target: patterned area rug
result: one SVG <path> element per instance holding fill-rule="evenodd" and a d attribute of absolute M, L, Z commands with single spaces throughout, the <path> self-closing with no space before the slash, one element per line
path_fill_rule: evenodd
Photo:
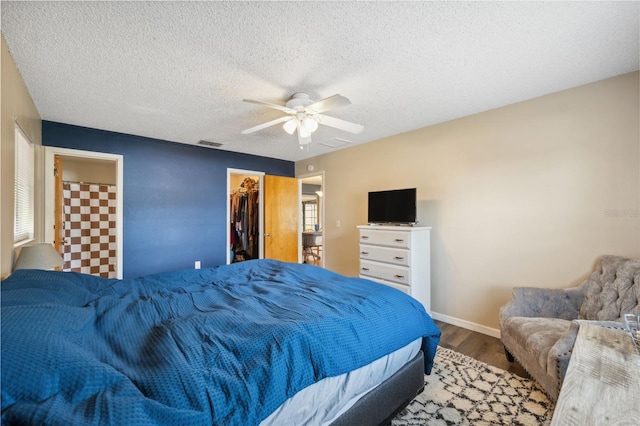
<path fill-rule="evenodd" d="M 432 374 L 425 376 L 425 390 L 391 421 L 393 426 L 414 425 L 427 425 L 431 426 L 448 425 L 542 425 L 549 423 L 553 413 L 554 405 L 547 397 L 537 383 L 442 347 L 438 347 Z"/>

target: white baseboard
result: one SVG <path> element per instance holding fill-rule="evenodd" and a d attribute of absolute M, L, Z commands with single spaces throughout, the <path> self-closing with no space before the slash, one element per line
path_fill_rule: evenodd
<path fill-rule="evenodd" d="M 448 323 L 453 325 L 467 329 L 494 337 L 500 339 L 500 330 L 498 329 L 487 327 L 479 324 L 464 320 L 442 314 L 434 312 L 430 312 L 430 314 L 433 319 Z"/>

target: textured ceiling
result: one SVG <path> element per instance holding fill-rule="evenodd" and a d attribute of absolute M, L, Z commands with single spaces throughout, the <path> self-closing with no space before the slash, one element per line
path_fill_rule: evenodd
<path fill-rule="evenodd" d="M 337 137 L 355 144 L 363 143 L 640 69 L 639 68 L 639 2 L 156 2 L 0 2 L 2 33 L 43 119 L 190 144 L 203 139 L 223 143 L 222 149 L 295 161 L 333 151 Z M 322 126 L 313 136 L 314 142 L 301 151 L 294 136 L 287 135 L 279 125 L 247 136 L 239 133 L 244 129 L 281 116 L 281 112 L 241 101 L 247 98 L 282 104 L 295 92 L 304 91 L 317 100 L 339 93 L 353 102 L 326 114 L 364 125 L 365 131 L 356 135 Z"/>

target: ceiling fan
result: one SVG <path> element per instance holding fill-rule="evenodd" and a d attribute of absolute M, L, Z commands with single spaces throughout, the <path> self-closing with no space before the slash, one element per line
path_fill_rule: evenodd
<path fill-rule="evenodd" d="M 284 129 L 287 133 L 292 134 L 297 131 L 298 140 L 300 145 L 311 143 L 311 134 L 317 129 L 319 124 L 335 128 L 356 134 L 362 132 L 364 126 L 322 114 L 326 111 L 351 104 L 348 98 L 337 94 L 327 98 L 317 101 L 311 100 L 308 94 L 299 92 L 294 94 L 286 103 L 285 106 L 249 99 L 244 99 L 243 101 L 260 105 L 279 110 L 285 112 L 287 115 L 271 121 L 252 127 L 241 132 L 243 134 L 248 134 L 282 123 Z"/>

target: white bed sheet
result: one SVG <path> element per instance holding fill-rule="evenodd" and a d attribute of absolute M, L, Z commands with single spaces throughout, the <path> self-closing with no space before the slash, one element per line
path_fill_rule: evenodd
<path fill-rule="evenodd" d="M 321 425 L 327 425 L 334 421 L 356 403 L 363 396 L 395 373 L 405 364 L 416 356 L 421 347 L 422 338 L 418 338 L 406 346 L 365 366 L 340 376 L 326 378 L 304 389 L 286 401 L 267 418 L 261 422 L 261 426 L 298 425 L 306 424 Z"/>

